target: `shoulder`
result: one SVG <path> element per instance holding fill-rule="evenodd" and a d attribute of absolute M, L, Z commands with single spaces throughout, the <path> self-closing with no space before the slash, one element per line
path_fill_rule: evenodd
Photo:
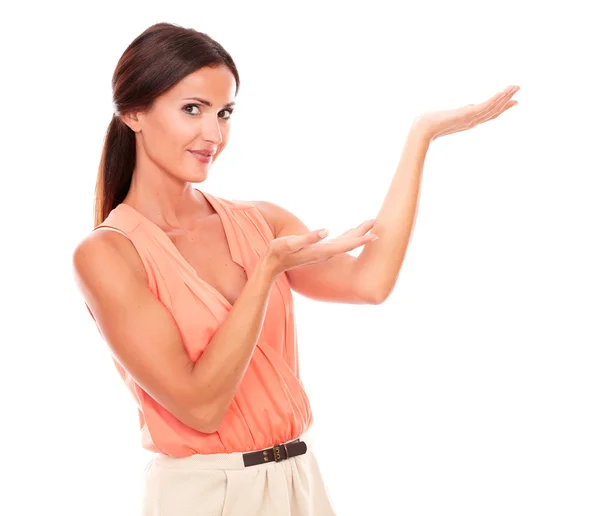
<path fill-rule="evenodd" d="M 275 238 L 289 234 L 298 234 L 309 231 L 307 226 L 292 212 L 280 205 L 270 201 L 264 200 L 245 201 L 237 200 L 227 200 L 220 198 L 221 202 L 232 209 L 251 210 L 255 210 L 259 213 L 269 226 Z"/>
<path fill-rule="evenodd" d="M 293 213 L 287 209 L 273 202 L 261 200 L 263 201 L 252 201 L 252 204 L 256 207 L 271 226 L 275 238 L 292 234 L 300 234 L 310 231 L 305 223 Z"/>
<path fill-rule="evenodd" d="M 78 281 L 88 284 L 96 282 L 103 277 L 115 278 L 127 274 L 132 274 L 141 281 L 146 281 L 146 273 L 142 261 L 133 244 L 125 234 L 111 229 L 95 229 L 77 244 L 72 253 L 72 263 L 74 272 Z"/>
<path fill-rule="evenodd" d="M 248 201 L 253 207 L 257 209 L 265 220 L 270 226 L 275 238 L 277 238 L 280 232 L 281 228 L 285 222 L 286 213 L 290 213 L 281 206 L 272 202 L 264 200 L 257 200 L 253 201 Z"/>

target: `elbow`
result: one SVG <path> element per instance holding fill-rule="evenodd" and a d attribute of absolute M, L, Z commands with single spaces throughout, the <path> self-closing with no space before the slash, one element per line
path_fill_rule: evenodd
<path fill-rule="evenodd" d="M 221 424 L 221 421 L 216 422 L 215 420 L 204 425 L 203 429 L 200 431 L 207 434 L 209 434 L 217 432 Z"/>
<path fill-rule="evenodd" d="M 372 297 L 370 301 L 370 304 L 373 305 L 380 305 L 384 303 L 388 296 L 382 295 L 377 295 L 379 296 Z"/>
<path fill-rule="evenodd" d="M 210 434 L 216 432 L 220 426 L 222 422 L 223 418 L 215 415 L 215 411 L 211 411 L 205 409 L 202 414 L 196 417 L 197 422 L 198 420 L 197 430 L 203 433 Z"/>
<path fill-rule="evenodd" d="M 188 420 L 187 425 L 198 432 L 207 434 L 215 432 L 214 426 L 210 420 L 203 416 L 198 414 L 192 413 Z"/>
<path fill-rule="evenodd" d="M 209 434 L 217 431 L 221 424 L 224 416 L 218 411 L 214 409 L 208 404 L 202 404 L 204 405 L 194 407 L 187 412 L 191 414 L 189 426 L 202 433 Z"/>
<path fill-rule="evenodd" d="M 357 295 L 364 303 L 374 305 L 381 305 L 389 296 L 391 290 L 383 287 L 371 277 L 365 276 L 365 274 L 359 274 L 353 281 Z"/>
<path fill-rule="evenodd" d="M 216 420 L 208 417 L 203 413 L 198 413 L 201 412 L 197 410 L 188 412 L 187 421 L 184 421 L 185 424 L 191 428 L 199 432 L 207 434 L 213 433 L 217 430 L 220 425 Z"/>
<path fill-rule="evenodd" d="M 389 297 L 392 294 L 393 286 L 392 289 L 381 290 L 376 293 L 372 299 L 372 304 L 376 305 L 380 305 L 384 303 Z"/>
<path fill-rule="evenodd" d="M 380 305 L 386 301 L 390 294 L 390 292 L 382 289 L 374 289 L 365 293 L 363 297 L 368 304 L 375 305 Z"/>
<path fill-rule="evenodd" d="M 206 381 L 201 384 L 189 381 L 179 395 L 180 408 L 186 419 L 182 419 L 182 422 L 191 428 L 201 433 L 208 434 L 216 432 L 220 427 L 225 416 L 226 410 L 223 406 L 222 399 L 215 395 L 209 384 Z"/>
<path fill-rule="evenodd" d="M 213 423 L 201 420 L 195 420 L 194 424 L 192 428 L 200 433 L 209 434 L 216 432 L 219 426 L 213 424 Z"/>

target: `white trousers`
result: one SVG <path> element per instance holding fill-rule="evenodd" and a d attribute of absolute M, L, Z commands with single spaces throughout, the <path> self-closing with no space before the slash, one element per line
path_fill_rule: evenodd
<path fill-rule="evenodd" d="M 307 453 L 277 462 L 271 462 L 245 467 L 243 461 L 243 453 L 217 454 L 197 454 L 183 458 L 170 457 L 162 454 L 156 454 L 147 465 L 144 471 L 144 489 L 142 505 L 142 516 L 336 516 L 326 489 L 314 452 L 314 444 L 309 431 L 299 438 L 307 443 Z"/>

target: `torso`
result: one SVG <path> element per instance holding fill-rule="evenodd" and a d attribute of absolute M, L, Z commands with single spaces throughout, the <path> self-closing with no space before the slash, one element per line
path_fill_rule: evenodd
<path fill-rule="evenodd" d="M 233 306 L 239 297 L 248 280 L 245 270 L 232 259 L 228 245 L 226 235 L 219 216 L 211 206 L 209 215 L 203 215 L 192 230 L 176 230 L 160 228 L 171 241 L 184 259 L 195 270 L 198 277 L 217 291 Z M 147 278 L 138 254 L 127 244 L 122 248 L 125 255 L 130 258 L 135 269 L 143 272 L 144 280 L 147 284 Z M 275 235 L 274 225 L 269 213 L 259 201 L 251 202 L 261 213 Z M 114 238 L 111 231 L 106 232 L 102 231 L 97 237 L 110 239 Z M 120 246 L 124 244 L 118 237 L 114 243 Z"/>
<path fill-rule="evenodd" d="M 192 231 L 165 232 L 177 248 L 183 257 L 196 271 L 199 277 L 221 293 L 226 300 L 232 305 L 236 302 L 248 280 L 247 276 L 243 268 L 233 261 L 231 257 L 224 229 L 217 214 L 215 213 L 203 218 Z"/>

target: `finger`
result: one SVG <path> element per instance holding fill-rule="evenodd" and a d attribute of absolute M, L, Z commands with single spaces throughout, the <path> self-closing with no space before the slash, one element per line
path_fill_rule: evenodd
<path fill-rule="evenodd" d="M 306 249 L 311 251 L 310 252 L 312 259 L 320 260 L 325 259 L 329 257 L 347 252 L 357 248 L 377 239 L 379 238 L 376 234 L 370 234 L 362 236 L 341 240 L 333 240 L 316 244 Z"/>
<path fill-rule="evenodd" d="M 352 228 L 341 234 L 340 237 L 348 237 L 346 236 L 355 237 L 360 236 L 371 230 L 375 226 L 378 221 L 377 219 L 371 219 L 362 223 L 354 228 Z"/>
<path fill-rule="evenodd" d="M 518 86 L 510 86 L 503 91 L 501 96 L 498 101 L 494 104 L 493 108 L 489 110 L 488 115 L 493 115 L 497 113 L 498 114 L 503 111 L 506 107 L 511 101 L 511 97 L 520 89 Z"/>
<path fill-rule="evenodd" d="M 287 238 L 289 249 L 293 251 L 297 251 L 310 245 L 318 242 L 323 239 L 327 236 L 329 232 L 325 228 L 320 230 L 316 230 L 300 235 L 291 235 Z"/>
<path fill-rule="evenodd" d="M 491 118 L 495 115 L 500 114 L 507 103 L 510 102 L 510 98 L 518 91 L 520 90 L 520 86 L 509 86 L 499 93 L 493 96 L 492 98 L 482 105 L 481 111 L 475 115 L 474 120 L 475 124 L 479 124 Z"/>
<path fill-rule="evenodd" d="M 515 94 L 520 88 L 519 86 L 508 86 L 501 92 L 500 92 L 491 98 L 496 100 L 491 104 L 497 105 L 496 106 L 505 102 L 509 100 L 511 96 Z"/>
<path fill-rule="evenodd" d="M 516 101 L 511 101 L 511 102 L 504 106 L 504 108 L 500 111 L 489 118 L 491 120 L 497 118 L 498 116 L 506 111 L 512 107 L 518 104 L 518 102 Z"/>
<path fill-rule="evenodd" d="M 475 117 L 481 117 L 493 110 L 499 105 L 506 101 L 510 96 L 518 91 L 519 87 L 517 86 L 509 86 L 502 91 L 497 93 L 487 100 L 479 104 L 474 105 L 470 104 L 468 105 L 472 112 Z"/>
<path fill-rule="evenodd" d="M 494 110 L 490 110 L 490 111 L 486 113 L 485 117 L 480 117 L 482 118 L 476 122 L 479 124 L 497 118 L 501 114 L 511 107 L 519 103 L 515 101 L 511 101 L 507 98 L 503 103 L 496 106 Z"/>

